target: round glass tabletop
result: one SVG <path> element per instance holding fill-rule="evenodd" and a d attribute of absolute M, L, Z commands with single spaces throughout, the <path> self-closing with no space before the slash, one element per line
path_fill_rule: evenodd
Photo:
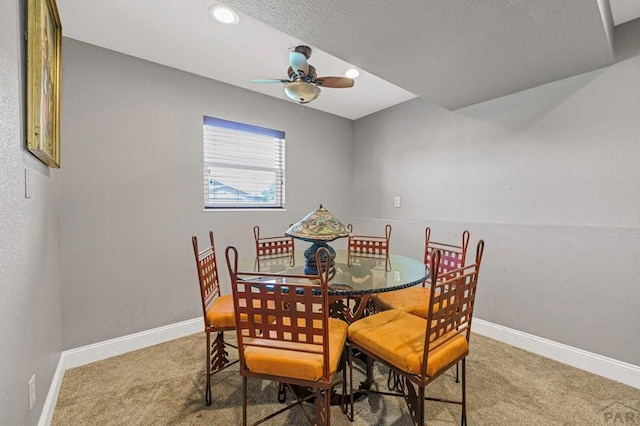
<path fill-rule="evenodd" d="M 396 255 L 389 255 L 388 263 L 384 256 L 371 257 L 360 255 L 351 255 L 351 266 L 348 265 L 348 251 L 339 248 L 336 252 L 335 265 L 329 276 L 329 294 L 346 296 L 371 294 L 395 290 L 421 284 L 428 276 L 428 271 L 422 260 Z M 239 271 L 256 271 L 268 273 L 304 275 L 305 261 L 303 250 L 294 252 L 293 258 L 290 254 L 286 256 L 244 260 L 240 262 L 238 266 Z"/>

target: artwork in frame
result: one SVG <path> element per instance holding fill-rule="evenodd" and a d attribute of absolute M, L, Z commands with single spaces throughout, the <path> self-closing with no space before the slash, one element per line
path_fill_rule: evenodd
<path fill-rule="evenodd" d="M 60 168 L 60 115 L 61 49 L 62 28 L 55 0 L 28 0 L 27 43 L 27 148 L 44 163 L 51 167 Z"/>

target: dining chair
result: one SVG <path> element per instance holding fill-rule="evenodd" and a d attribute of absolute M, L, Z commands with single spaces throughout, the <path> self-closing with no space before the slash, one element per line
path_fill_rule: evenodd
<path fill-rule="evenodd" d="M 479 272 L 484 249 L 484 241 L 480 240 L 477 245 L 475 262 L 462 268 L 440 273 L 438 267 L 441 261 L 441 251 L 435 248 L 431 255 L 430 295 L 426 318 L 410 314 L 402 310 L 387 310 L 364 318 L 351 324 L 348 329 L 350 409 L 347 414 L 352 421 L 354 397 L 353 380 L 353 353 L 357 351 L 385 365 L 402 379 L 399 392 L 366 391 L 372 393 L 404 397 L 414 424 L 423 425 L 425 419 L 424 400 L 461 404 L 461 425 L 466 425 L 466 358 L 469 353 L 469 341 Z M 425 397 L 425 388 L 447 370 L 459 362 L 461 363 L 461 400 Z"/>
<path fill-rule="evenodd" d="M 304 415 L 311 424 L 330 425 L 330 413 L 331 391 L 337 384 L 342 384 L 342 409 L 346 413 L 346 373 L 344 351 L 348 325 L 340 320 L 328 317 L 329 308 L 328 285 L 329 275 L 328 254 L 323 247 L 315 254 L 318 265 L 318 275 L 276 274 L 238 271 L 238 253 L 236 247 L 228 246 L 225 253 L 232 285 L 233 298 L 236 315 L 238 348 L 240 363 L 240 371 L 243 381 L 243 425 L 247 424 L 248 399 L 247 378 L 258 378 L 286 384 L 296 401 L 279 410 L 264 417 L 253 424 L 261 423 L 296 406 L 300 406 Z M 315 389 L 312 393 L 302 396 L 295 390 L 295 386 Z M 314 416 L 309 414 L 303 403 L 314 399 Z M 342 366 L 342 378 L 334 383 L 338 368 Z"/>
<path fill-rule="evenodd" d="M 398 309 L 421 317 L 426 318 L 430 294 L 430 290 L 426 285 L 426 280 L 421 285 L 410 287 L 403 289 L 377 294 L 373 301 L 376 311 L 394 309 Z M 463 267 L 465 263 L 470 234 L 468 230 L 463 231 L 460 245 L 433 241 L 431 239 L 431 228 L 426 226 L 425 233 L 424 258 L 425 267 L 431 265 L 433 254 L 436 249 L 440 251 L 440 261 L 437 265 L 437 270 L 440 276 L 449 271 Z"/>
<path fill-rule="evenodd" d="M 206 356 L 207 364 L 205 394 L 206 405 L 211 405 L 212 400 L 211 387 L 211 378 L 213 374 L 217 373 L 239 361 L 229 362 L 226 346 L 237 347 L 224 341 L 224 332 L 235 330 L 235 317 L 232 294 L 222 295 L 219 282 L 213 231 L 209 231 L 210 246 L 200 251 L 196 235 L 192 235 L 192 243 L 196 261 L 204 320 L 204 331 L 206 335 Z M 211 337 L 212 333 L 216 335 L 212 341 Z"/>
<path fill-rule="evenodd" d="M 254 233 L 256 260 L 256 269 L 259 270 L 260 266 L 260 261 L 277 259 L 281 258 L 289 262 L 290 265 L 294 265 L 295 258 L 294 254 L 295 250 L 295 238 L 284 235 L 280 236 L 260 237 L 260 227 L 256 225 L 253 229 Z"/>
<path fill-rule="evenodd" d="M 358 257 L 379 258 L 385 260 L 385 270 L 390 271 L 389 250 L 389 245 L 392 227 L 389 223 L 385 227 L 385 236 L 353 235 L 353 228 L 352 224 L 348 224 L 348 228 L 350 233 L 347 239 L 348 256 L 347 261 L 348 266 L 352 266 L 354 260 Z"/>
<path fill-rule="evenodd" d="M 390 292 L 380 293 L 373 300 L 373 311 L 380 311 L 394 309 L 402 310 L 411 314 L 426 318 L 430 295 L 430 289 L 426 287 L 426 280 L 419 286 L 415 286 Z M 431 265 L 432 256 L 435 250 L 440 250 L 440 259 L 437 269 L 440 276 L 452 270 L 462 268 L 465 263 L 470 234 L 468 230 L 462 231 L 461 245 L 432 241 L 430 227 L 425 227 L 424 266 Z M 390 372 L 387 386 L 392 389 L 397 387 L 397 377 Z M 455 381 L 459 383 L 459 365 L 456 364 Z"/>

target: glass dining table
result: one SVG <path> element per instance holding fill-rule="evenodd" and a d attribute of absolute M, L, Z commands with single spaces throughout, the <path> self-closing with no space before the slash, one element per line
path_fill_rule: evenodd
<path fill-rule="evenodd" d="M 383 256 L 352 255 L 349 260 L 347 250 L 337 248 L 336 253 L 335 264 L 330 272 L 328 289 L 332 304 L 330 315 L 344 320 L 350 323 L 362 317 L 368 305 L 371 296 L 378 293 L 396 290 L 420 284 L 428 277 L 428 271 L 422 260 L 403 256 L 390 254 L 388 260 Z M 254 258 L 241 261 L 238 266 L 240 271 L 245 270 L 250 270 L 268 273 L 304 275 L 305 266 L 304 252 L 300 250 L 286 256 Z"/>

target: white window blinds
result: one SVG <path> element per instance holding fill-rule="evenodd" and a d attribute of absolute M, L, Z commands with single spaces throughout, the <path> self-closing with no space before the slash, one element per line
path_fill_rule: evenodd
<path fill-rule="evenodd" d="M 285 207 L 285 132 L 205 116 L 203 129 L 204 185 L 204 209 L 243 208 L 272 208 L 281 209 Z"/>

